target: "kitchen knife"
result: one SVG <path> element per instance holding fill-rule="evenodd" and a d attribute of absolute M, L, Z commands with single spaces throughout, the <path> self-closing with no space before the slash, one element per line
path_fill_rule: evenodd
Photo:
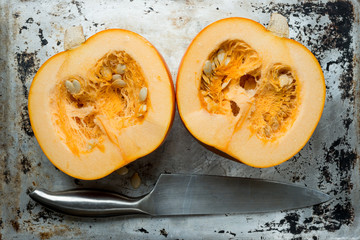
<path fill-rule="evenodd" d="M 29 194 L 31 198 L 50 209 L 70 215 L 85 217 L 103 217 L 130 214 L 146 214 L 154 216 L 187 215 L 200 215 L 234 213 L 254 213 L 285 210 L 300 208 L 318 204 L 331 200 L 330 196 L 319 191 L 300 186 L 257 179 L 220 176 L 172 174 L 162 174 L 159 178 L 153 190 L 149 193 L 141 197 L 131 198 L 119 194 L 96 190 L 73 190 L 58 192 L 51 192 L 39 189 L 34 191 Z"/>

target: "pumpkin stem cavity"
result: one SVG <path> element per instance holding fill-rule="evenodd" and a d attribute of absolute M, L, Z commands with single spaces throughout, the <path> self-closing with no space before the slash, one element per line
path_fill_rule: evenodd
<path fill-rule="evenodd" d="M 136 124 L 143 121 L 148 109 L 150 102 L 148 95 L 148 90 L 142 70 L 135 60 L 128 54 L 124 51 L 111 51 L 97 61 L 86 76 L 70 76 L 66 79 L 60 81 L 55 90 L 54 95 L 56 96 L 52 102 L 53 108 L 52 114 L 54 123 L 63 140 L 73 152 L 75 154 L 92 151 L 96 146 L 101 150 L 103 147 L 102 142 L 106 134 L 112 139 L 110 135 L 114 135 L 122 129 Z M 104 128 L 104 121 L 111 127 Z"/>
<path fill-rule="evenodd" d="M 275 63 L 270 66 L 263 66 L 261 56 L 250 46 L 242 40 L 228 40 L 224 42 L 209 55 L 208 59 L 204 62 L 202 72 L 199 90 L 199 94 L 202 106 L 211 114 L 219 114 L 226 115 L 236 119 L 241 124 L 245 118 L 249 118 L 250 122 L 249 129 L 261 139 L 267 140 L 275 139 L 283 134 L 287 128 L 294 121 L 296 114 L 296 110 L 299 103 L 299 88 L 295 73 L 292 70 L 290 66 L 282 63 Z"/>

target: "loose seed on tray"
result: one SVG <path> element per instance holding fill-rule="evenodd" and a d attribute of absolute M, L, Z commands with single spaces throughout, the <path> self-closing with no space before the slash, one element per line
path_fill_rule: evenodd
<path fill-rule="evenodd" d="M 117 170 L 115 171 L 120 175 L 126 175 L 129 171 L 127 167 L 124 167 L 120 168 Z"/>
<path fill-rule="evenodd" d="M 132 177 L 131 178 L 131 183 L 132 187 L 136 189 L 140 187 L 141 181 L 140 177 L 139 177 L 138 173 L 134 173 Z"/>

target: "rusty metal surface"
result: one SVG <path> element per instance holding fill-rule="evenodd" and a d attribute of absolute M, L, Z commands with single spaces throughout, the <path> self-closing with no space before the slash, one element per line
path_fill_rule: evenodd
<path fill-rule="evenodd" d="M 359 28 L 359 1 L 275 1 L 177 1 L 78 1 L 74 0 L 40 1 L 0 0 L 0 146 L 0 239 L 146 239 L 355 239 L 360 239 L 360 177 L 358 149 L 359 145 L 359 55 L 360 51 Z M 323 116 L 313 136 L 306 146 L 292 159 L 278 166 L 265 169 L 256 169 L 225 159 L 206 150 L 191 137 L 182 124 L 177 113 L 169 136 L 162 146 L 151 154 L 130 164 L 130 173 L 124 177 L 114 173 L 103 179 L 95 181 L 83 181 L 72 178 L 57 170 L 42 153 L 30 126 L 27 108 L 28 92 L 33 76 L 45 60 L 63 49 L 63 30 L 69 26 L 82 24 L 87 37 L 101 30 L 115 27 L 129 29 L 142 35 L 155 45 L 163 55 L 170 68 L 174 81 L 181 58 L 193 37 L 203 28 L 215 20 L 232 16 L 248 17 L 265 25 L 269 19 L 270 13 L 275 11 L 289 18 L 290 37 L 302 43 L 314 53 L 323 68 L 327 87 L 327 96 Z M 83 219 L 70 217 L 48 211 L 35 203 L 28 196 L 29 191 L 40 186 L 50 190 L 59 190 L 77 187 L 97 187 L 135 196 L 148 192 L 153 186 L 157 177 L 162 173 L 199 173 L 260 178 L 288 182 L 321 190 L 333 196 L 334 200 L 322 205 L 299 210 L 260 214 L 157 218 L 147 217 L 123 217 L 103 219 Z M 138 172 L 142 180 L 142 186 L 136 190 L 131 187 L 130 178 L 132 172 Z"/>

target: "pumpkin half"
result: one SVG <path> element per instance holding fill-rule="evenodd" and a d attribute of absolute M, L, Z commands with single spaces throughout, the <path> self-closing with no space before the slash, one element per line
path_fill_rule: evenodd
<path fill-rule="evenodd" d="M 159 53 L 147 40 L 137 34 L 130 31 L 119 29 L 112 29 L 99 32 L 77 47 L 57 54 L 44 63 L 35 76 L 30 89 L 28 103 L 31 124 L 35 135 L 42 149 L 50 161 L 58 168 L 69 175 L 81 179 L 97 179 L 105 176 L 117 169 L 155 150 L 164 140 L 171 126 L 174 117 L 175 99 L 172 80 L 166 65 Z"/>
<path fill-rule="evenodd" d="M 177 77 L 176 92 L 178 108 L 182 120 L 186 127 L 195 138 L 209 147 L 222 152 L 248 165 L 255 167 L 268 167 L 280 164 L 295 155 L 307 142 L 315 129 L 323 111 L 325 99 L 325 83 L 322 71 L 318 62 L 311 52 L 298 42 L 282 37 L 282 33 L 286 36 L 289 29 L 281 25 L 271 24 L 274 30 L 270 31 L 257 22 L 243 18 L 229 18 L 215 22 L 204 29 L 197 35 L 188 48 L 181 62 Z"/>

